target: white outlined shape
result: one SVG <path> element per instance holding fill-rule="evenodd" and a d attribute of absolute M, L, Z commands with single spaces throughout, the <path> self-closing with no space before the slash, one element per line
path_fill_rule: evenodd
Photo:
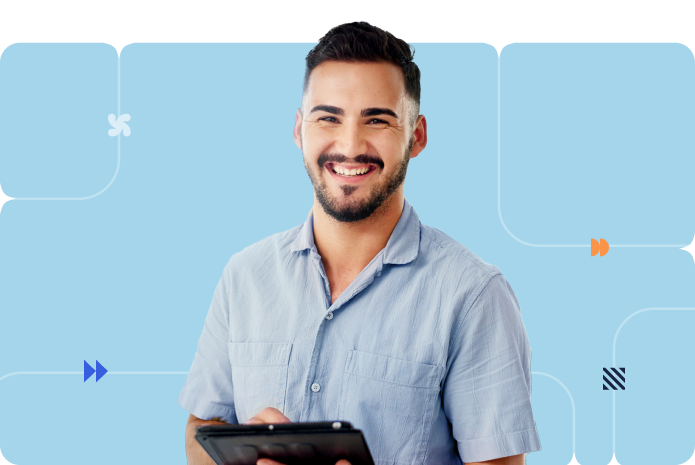
<path fill-rule="evenodd" d="M 104 42 L 105 44 L 110 45 L 114 48 L 115 48 L 118 53 L 118 58 L 122 57 L 121 56 L 121 50 L 123 50 L 124 49 L 126 45 L 134 44 L 136 42 Z"/>
<path fill-rule="evenodd" d="M 484 42 L 482 43 L 490 45 L 496 48 L 494 49 L 497 50 L 497 58 L 499 58 L 502 53 L 502 49 L 508 45 L 515 43 L 513 42 Z"/>
<path fill-rule="evenodd" d="M 45 201 L 46 200 L 88 200 L 100 195 L 108 189 L 113 183 L 117 176 L 119 171 L 121 158 L 120 149 L 121 142 L 119 137 L 122 131 L 124 136 L 129 136 L 131 132 L 129 126 L 124 122 L 130 120 L 130 114 L 120 114 L 120 62 L 121 54 L 119 49 L 117 49 L 118 55 L 117 67 L 118 71 L 117 82 L 118 100 L 117 105 L 118 109 L 117 116 L 113 114 L 108 115 L 109 122 L 114 129 L 108 130 L 108 135 L 118 137 L 117 160 L 117 164 L 115 172 L 112 178 L 106 186 L 98 192 L 89 196 L 81 197 L 22 197 L 12 198 L 7 196 L 0 190 L 0 212 L 1 212 L 3 204 L 11 200 Z"/>
<path fill-rule="evenodd" d="M 508 44 L 498 51 L 498 77 L 497 96 L 498 100 L 497 109 L 497 122 L 498 128 L 497 132 L 498 152 L 498 209 L 498 215 L 503 227 L 508 234 L 519 243 L 533 247 L 580 247 L 591 248 L 590 243 L 584 244 L 535 244 L 524 241 L 515 236 L 506 225 L 503 219 L 501 211 L 501 54 L 505 47 L 515 44 Z M 615 244 L 611 243 L 610 248 L 619 247 L 675 247 L 682 248 L 686 247 L 685 245 L 657 244 Z"/>
<path fill-rule="evenodd" d="M 693 257 L 693 258 L 695 262 L 695 236 L 691 244 L 686 247 L 680 248 L 683 250 L 690 253 Z M 1 195 L 1 190 L 0 193 Z"/>
<path fill-rule="evenodd" d="M 623 320 L 623 321 L 618 328 L 615 334 L 613 344 L 613 367 L 617 366 L 616 363 L 616 349 L 618 336 L 622 328 L 628 320 L 641 313 L 648 311 L 695 311 L 695 307 L 651 307 L 649 308 L 642 309 L 633 313 Z"/>
<path fill-rule="evenodd" d="M 552 379 L 561 385 L 568 395 L 571 402 L 572 410 L 572 435 L 573 445 L 572 443 L 573 455 L 571 461 L 568 465 L 580 465 L 576 458 L 576 413 L 575 404 L 572 396 L 569 390 L 560 380 L 553 376 L 543 372 L 532 372 L 532 374 L 536 374 L 541 375 L 548 377 Z"/>
<path fill-rule="evenodd" d="M 633 313 L 623 320 L 623 321 L 619 326 L 615 334 L 613 344 L 613 367 L 616 367 L 616 349 L 618 336 L 622 328 L 628 320 L 641 313 L 648 311 L 695 311 L 695 307 L 651 307 L 639 310 Z M 616 391 L 612 391 L 613 397 L 613 460 L 607 465 L 620 465 L 615 458 L 616 446 L 616 420 L 615 405 L 616 407 L 615 395 Z M 695 465 L 695 452 L 692 457 L 687 462 L 681 465 Z"/>
<path fill-rule="evenodd" d="M 1 186 L 0 187 L 0 213 L 2 210 L 2 208 L 5 203 L 14 199 L 3 193 Z M 1 455 L 0 453 L 0 457 L 2 457 Z"/>

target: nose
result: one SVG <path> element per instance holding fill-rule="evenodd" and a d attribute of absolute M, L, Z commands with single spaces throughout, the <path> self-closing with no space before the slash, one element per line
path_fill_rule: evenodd
<path fill-rule="evenodd" d="M 367 153 L 367 143 L 366 132 L 360 123 L 356 122 L 345 121 L 340 129 L 337 133 L 335 143 L 335 150 L 349 158 L 353 158 L 358 155 Z"/>

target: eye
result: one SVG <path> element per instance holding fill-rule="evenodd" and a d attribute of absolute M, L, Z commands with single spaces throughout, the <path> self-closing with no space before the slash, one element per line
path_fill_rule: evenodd
<path fill-rule="evenodd" d="M 330 123 L 338 122 L 336 118 L 332 117 L 323 117 L 318 119 L 320 120 L 318 121 L 323 121 L 332 122 Z M 330 120 L 332 121 L 329 121 Z"/>
<path fill-rule="evenodd" d="M 385 121 L 380 119 L 374 118 L 369 120 L 369 123 L 371 123 L 375 122 L 375 124 L 389 124 Z"/>

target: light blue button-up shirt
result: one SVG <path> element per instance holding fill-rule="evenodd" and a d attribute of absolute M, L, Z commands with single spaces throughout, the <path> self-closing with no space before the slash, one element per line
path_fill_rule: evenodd
<path fill-rule="evenodd" d="M 196 417 L 208 420 L 217 416 L 230 423 L 242 423 L 266 407 L 275 407 L 293 422 L 346 420 L 362 431 L 376 464 L 425 464 L 440 465 L 482 461 L 541 450 L 531 406 L 531 350 L 515 293 L 498 267 L 489 264 L 439 230 L 422 224 L 412 206 L 405 199 L 403 212 L 387 244 L 332 304 L 327 276 L 313 239 L 313 215 L 297 227 L 266 238 L 233 255 L 224 269 L 207 316 L 192 365 L 178 403 Z"/>

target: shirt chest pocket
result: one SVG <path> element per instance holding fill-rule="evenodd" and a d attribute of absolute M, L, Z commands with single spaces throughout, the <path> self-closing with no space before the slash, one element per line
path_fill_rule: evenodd
<path fill-rule="evenodd" d="M 237 419 L 241 424 L 267 407 L 273 407 L 284 413 L 289 360 L 292 343 L 238 343 L 228 342 L 228 348 L 229 358 L 231 366 L 235 408 L 237 415 Z"/>
<path fill-rule="evenodd" d="M 435 406 L 439 394 L 440 376 L 444 367 L 423 364 L 352 350 L 347 355 L 338 414 L 340 420 L 349 421 L 357 428 L 362 430 L 373 457 L 377 463 L 389 463 L 418 464 L 423 462 Z"/>

